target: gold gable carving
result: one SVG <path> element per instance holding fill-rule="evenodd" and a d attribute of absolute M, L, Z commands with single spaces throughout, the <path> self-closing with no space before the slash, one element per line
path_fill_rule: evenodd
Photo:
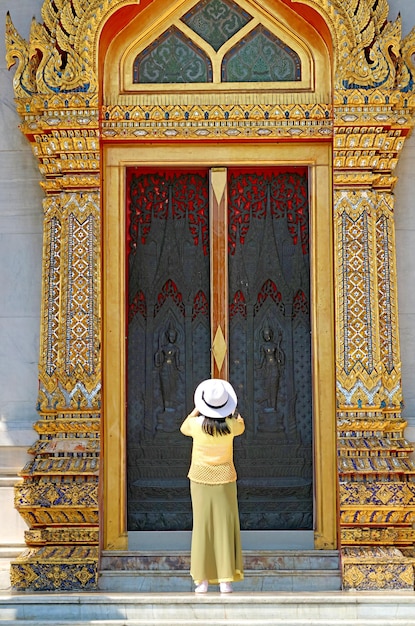
<path fill-rule="evenodd" d="M 101 30 L 106 21 L 120 8 L 136 4 L 130 0 L 103 0 L 60 2 L 45 0 L 42 10 L 43 25 L 33 22 L 28 46 L 17 34 L 8 15 L 6 24 L 7 56 L 9 64 L 14 57 L 19 59 L 15 80 L 23 91 L 16 86 L 16 95 L 22 97 L 26 94 L 62 92 L 71 93 L 78 90 L 92 94 L 97 90 L 98 47 Z M 413 62 L 411 58 L 414 36 L 413 30 L 403 41 L 401 37 L 401 20 L 399 16 L 394 23 L 387 22 L 389 6 L 387 0 L 380 0 L 374 3 L 370 0 L 301 0 L 301 4 L 308 5 L 321 15 L 328 25 L 333 43 L 336 89 L 341 89 L 347 86 L 359 88 L 373 88 L 377 86 L 392 89 L 396 86 L 401 90 L 408 87 L 413 71 Z M 30 77 L 36 68 L 36 80 L 34 85 Z M 29 58 L 32 70 L 28 71 Z M 293 0 L 293 7 L 300 0 Z"/>
<path fill-rule="evenodd" d="M 162 16 L 167 4 L 159 0 L 140 4 L 137 0 L 44 0 L 41 24 L 33 20 L 28 42 L 17 33 L 9 14 L 6 19 L 6 58 L 9 69 L 14 66 L 13 86 L 22 128 L 38 160 L 45 193 L 41 346 L 39 364 L 39 420 L 35 426 L 40 438 L 30 451 L 33 458 L 21 472 L 22 482 L 16 486 L 16 506 L 30 527 L 25 539 L 30 549 L 12 564 L 12 585 L 17 589 L 94 589 L 98 581 L 98 482 L 100 478 L 99 451 L 101 427 L 101 199 L 102 143 L 132 142 L 227 141 L 238 139 L 257 144 L 263 140 L 329 142 L 332 147 L 333 207 L 337 408 L 340 546 L 344 556 L 343 587 L 365 589 L 413 589 L 413 559 L 415 508 L 413 481 L 415 470 L 409 458 L 412 448 L 404 436 L 398 318 L 393 187 L 396 181 L 395 167 L 414 122 L 415 29 L 402 39 L 401 18 L 388 22 L 388 0 L 294 0 L 290 2 L 239 0 L 243 7 L 251 6 L 277 22 L 279 10 L 302 16 L 305 10 L 314 11 L 316 36 L 330 51 L 318 61 L 335 80 L 325 96 L 316 85 L 299 94 L 289 90 L 274 94 L 211 92 L 197 95 L 182 89 L 179 97 L 167 89 L 153 94 L 124 94 L 106 99 L 103 88 L 104 58 L 110 38 L 105 32 L 108 24 L 116 35 L 139 15 Z M 191 0 L 169 2 L 169 11 L 192 6 Z M 150 21 L 142 20 L 150 41 Z"/>

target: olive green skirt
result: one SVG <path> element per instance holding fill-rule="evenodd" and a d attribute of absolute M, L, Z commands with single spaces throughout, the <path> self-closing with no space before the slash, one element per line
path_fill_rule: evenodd
<path fill-rule="evenodd" d="M 190 485 L 193 513 L 193 525 L 191 551 L 191 564 L 190 573 L 196 585 L 205 579 L 212 583 L 239 581 L 243 579 L 243 563 L 242 556 L 236 482 L 215 485 L 203 484 L 191 481 Z"/>

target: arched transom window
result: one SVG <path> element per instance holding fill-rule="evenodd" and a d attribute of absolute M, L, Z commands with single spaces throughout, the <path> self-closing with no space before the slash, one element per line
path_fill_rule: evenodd
<path fill-rule="evenodd" d="M 133 65 L 133 84 L 160 83 L 213 83 L 215 67 L 219 72 L 216 82 L 264 82 L 301 81 L 301 60 L 299 54 L 290 46 L 232 0 L 202 0 L 180 18 L 175 25 L 168 28 L 135 57 Z"/>
<path fill-rule="evenodd" d="M 162 84 L 165 94 L 169 89 L 168 85 L 175 85 L 174 92 L 212 90 L 225 92 L 252 89 L 256 91 L 313 91 L 315 82 L 315 57 L 308 41 L 299 35 L 300 29 L 282 12 L 272 15 L 261 7 L 259 3 L 246 0 L 199 0 L 199 2 L 185 2 L 162 17 L 158 13 L 156 22 L 149 17 L 148 26 L 133 33 L 133 27 L 129 28 L 121 66 L 119 94 L 156 93 Z M 136 26 L 143 27 L 143 21 Z"/>

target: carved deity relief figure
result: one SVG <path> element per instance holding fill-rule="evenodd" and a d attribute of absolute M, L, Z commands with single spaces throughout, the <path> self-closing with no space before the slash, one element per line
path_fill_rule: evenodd
<path fill-rule="evenodd" d="M 260 346 L 260 359 L 257 368 L 262 371 L 263 390 L 264 392 L 265 411 L 277 412 L 277 403 L 281 377 L 285 363 L 285 354 L 281 347 L 282 337 L 282 333 L 279 329 L 276 341 L 274 341 L 274 332 L 270 326 L 265 326 L 262 331 L 262 336 L 263 340 Z"/>
<path fill-rule="evenodd" d="M 183 366 L 180 363 L 180 348 L 177 342 L 178 335 L 177 331 L 171 323 L 164 335 L 162 342 L 159 349 L 155 354 L 154 359 L 155 365 L 159 373 L 161 396 L 164 416 L 170 414 L 169 420 L 162 419 L 162 428 L 159 420 L 158 430 L 172 431 L 177 427 L 174 418 L 179 408 L 180 402 L 180 383 L 181 379 L 180 374 L 183 370 Z"/>

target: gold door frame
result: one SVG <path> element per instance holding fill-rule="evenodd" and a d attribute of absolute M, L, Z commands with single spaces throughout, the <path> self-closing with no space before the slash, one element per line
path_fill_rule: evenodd
<path fill-rule="evenodd" d="M 105 463 L 103 473 L 103 549 L 127 549 L 126 506 L 126 345 L 125 309 L 126 301 L 125 262 L 125 169 L 129 166 L 196 166 L 216 167 L 248 165 L 250 155 L 255 155 L 255 165 L 304 165 L 309 167 L 310 214 L 311 302 L 312 346 L 315 515 L 314 544 L 315 549 L 333 549 L 337 547 L 337 504 L 334 337 L 333 231 L 332 211 L 331 146 L 325 143 L 294 146 L 287 144 L 223 144 L 219 146 L 202 143 L 184 147 L 179 145 L 130 144 L 104 147 L 103 184 L 103 397 Z"/>

